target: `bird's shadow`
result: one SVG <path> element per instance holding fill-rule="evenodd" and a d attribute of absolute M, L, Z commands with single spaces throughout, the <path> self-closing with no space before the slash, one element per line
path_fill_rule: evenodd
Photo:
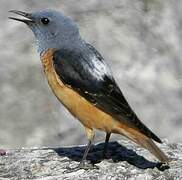
<path fill-rule="evenodd" d="M 134 151 L 123 146 L 117 142 L 110 142 L 108 145 L 108 152 L 107 159 L 114 161 L 112 162 L 126 161 L 130 164 L 133 165 L 138 168 L 142 169 L 146 169 L 150 168 L 151 169 L 156 168 L 161 171 L 163 171 L 170 168 L 170 167 L 159 162 L 153 162 L 148 160 L 142 156 L 139 155 Z M 73 147 L 57 148 L 52 149 L 60 156 L 65 156 L 74 161 L 76 161 L 80 162 L 82 158 L 84 151 L 86 147 L 84 146 L 77 146 Z M 103 159 L 102 154 L 104 146 L 104 143 L 100 143 L 98 144 L 93 146 L 89 152 L 87 159 L 91 161 L 94 164 L 101 162 Z"/>

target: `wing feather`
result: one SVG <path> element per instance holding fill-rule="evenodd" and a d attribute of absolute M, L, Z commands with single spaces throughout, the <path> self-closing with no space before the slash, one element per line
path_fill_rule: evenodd
<path fill-rule="evenodd" d="M 66 84 L 70 86 L 81 95 L 90 102 L 105 112 L 113 116 L 116 120 L 121 121 L 125 121 L 138 130 L 147 136 L 155 140 L 156 141 L 161 143 L 161 140 L 140 121 L 128 103 L 114 79 L 111 72 L 101 56 L 91 44 L 87 44 L 86 48 L 81 51 L 75 50 L 61 49 L 54 52 L 53 61 L 55 70 L 61 80 Z"/>

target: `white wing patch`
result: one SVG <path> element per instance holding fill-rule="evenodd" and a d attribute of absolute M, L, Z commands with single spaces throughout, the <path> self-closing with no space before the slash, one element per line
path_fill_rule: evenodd
<path fill-rule="evenodd" d="M 104 76 L 106 75 L 110 77 L 112 77 L 112 74 L 110 69 L 107 64 L 103 61 L 99 60 L 96 56 L 93 56 L 91 59 L 93 67 L 94 68 L 90 69 L 91 72 L 94 77 L 98 80 L 103 80 Z"/>

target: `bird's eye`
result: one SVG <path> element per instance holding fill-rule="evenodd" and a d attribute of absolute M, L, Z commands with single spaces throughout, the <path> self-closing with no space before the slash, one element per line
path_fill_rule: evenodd
<path fill-rule="evenodd" d="M 47 25 L 49 23 L 49 19 L 47 18 L 42 18 L 41 21 L 44 25 Z"/>

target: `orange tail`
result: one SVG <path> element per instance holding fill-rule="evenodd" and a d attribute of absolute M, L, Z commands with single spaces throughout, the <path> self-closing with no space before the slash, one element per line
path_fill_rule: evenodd
<path fill-rule="evenodd" d="M 169 161 L 169 159 L 164 153 L 153 141 L 153 140 L 147 137 L 137 137 L 136 139 L 135 137 L 136 143 L 137 143 L 148 150 L 157 158 L 163 163 L 168 163 Z"/>
<path fill-rule="evenodd" d="M 136 143 L 140 145 L 145 148 L 150 152 L 158 159 L 163 163 L 168 163 L 169 161 L 169 159 L 164 153 L 152 140 L 153 139 L 151 139 L 138 131 L 137 130 L 132 128 L 128 128 L 127 131 L 128 132 L 121 130 L 121 133 Z"/>

